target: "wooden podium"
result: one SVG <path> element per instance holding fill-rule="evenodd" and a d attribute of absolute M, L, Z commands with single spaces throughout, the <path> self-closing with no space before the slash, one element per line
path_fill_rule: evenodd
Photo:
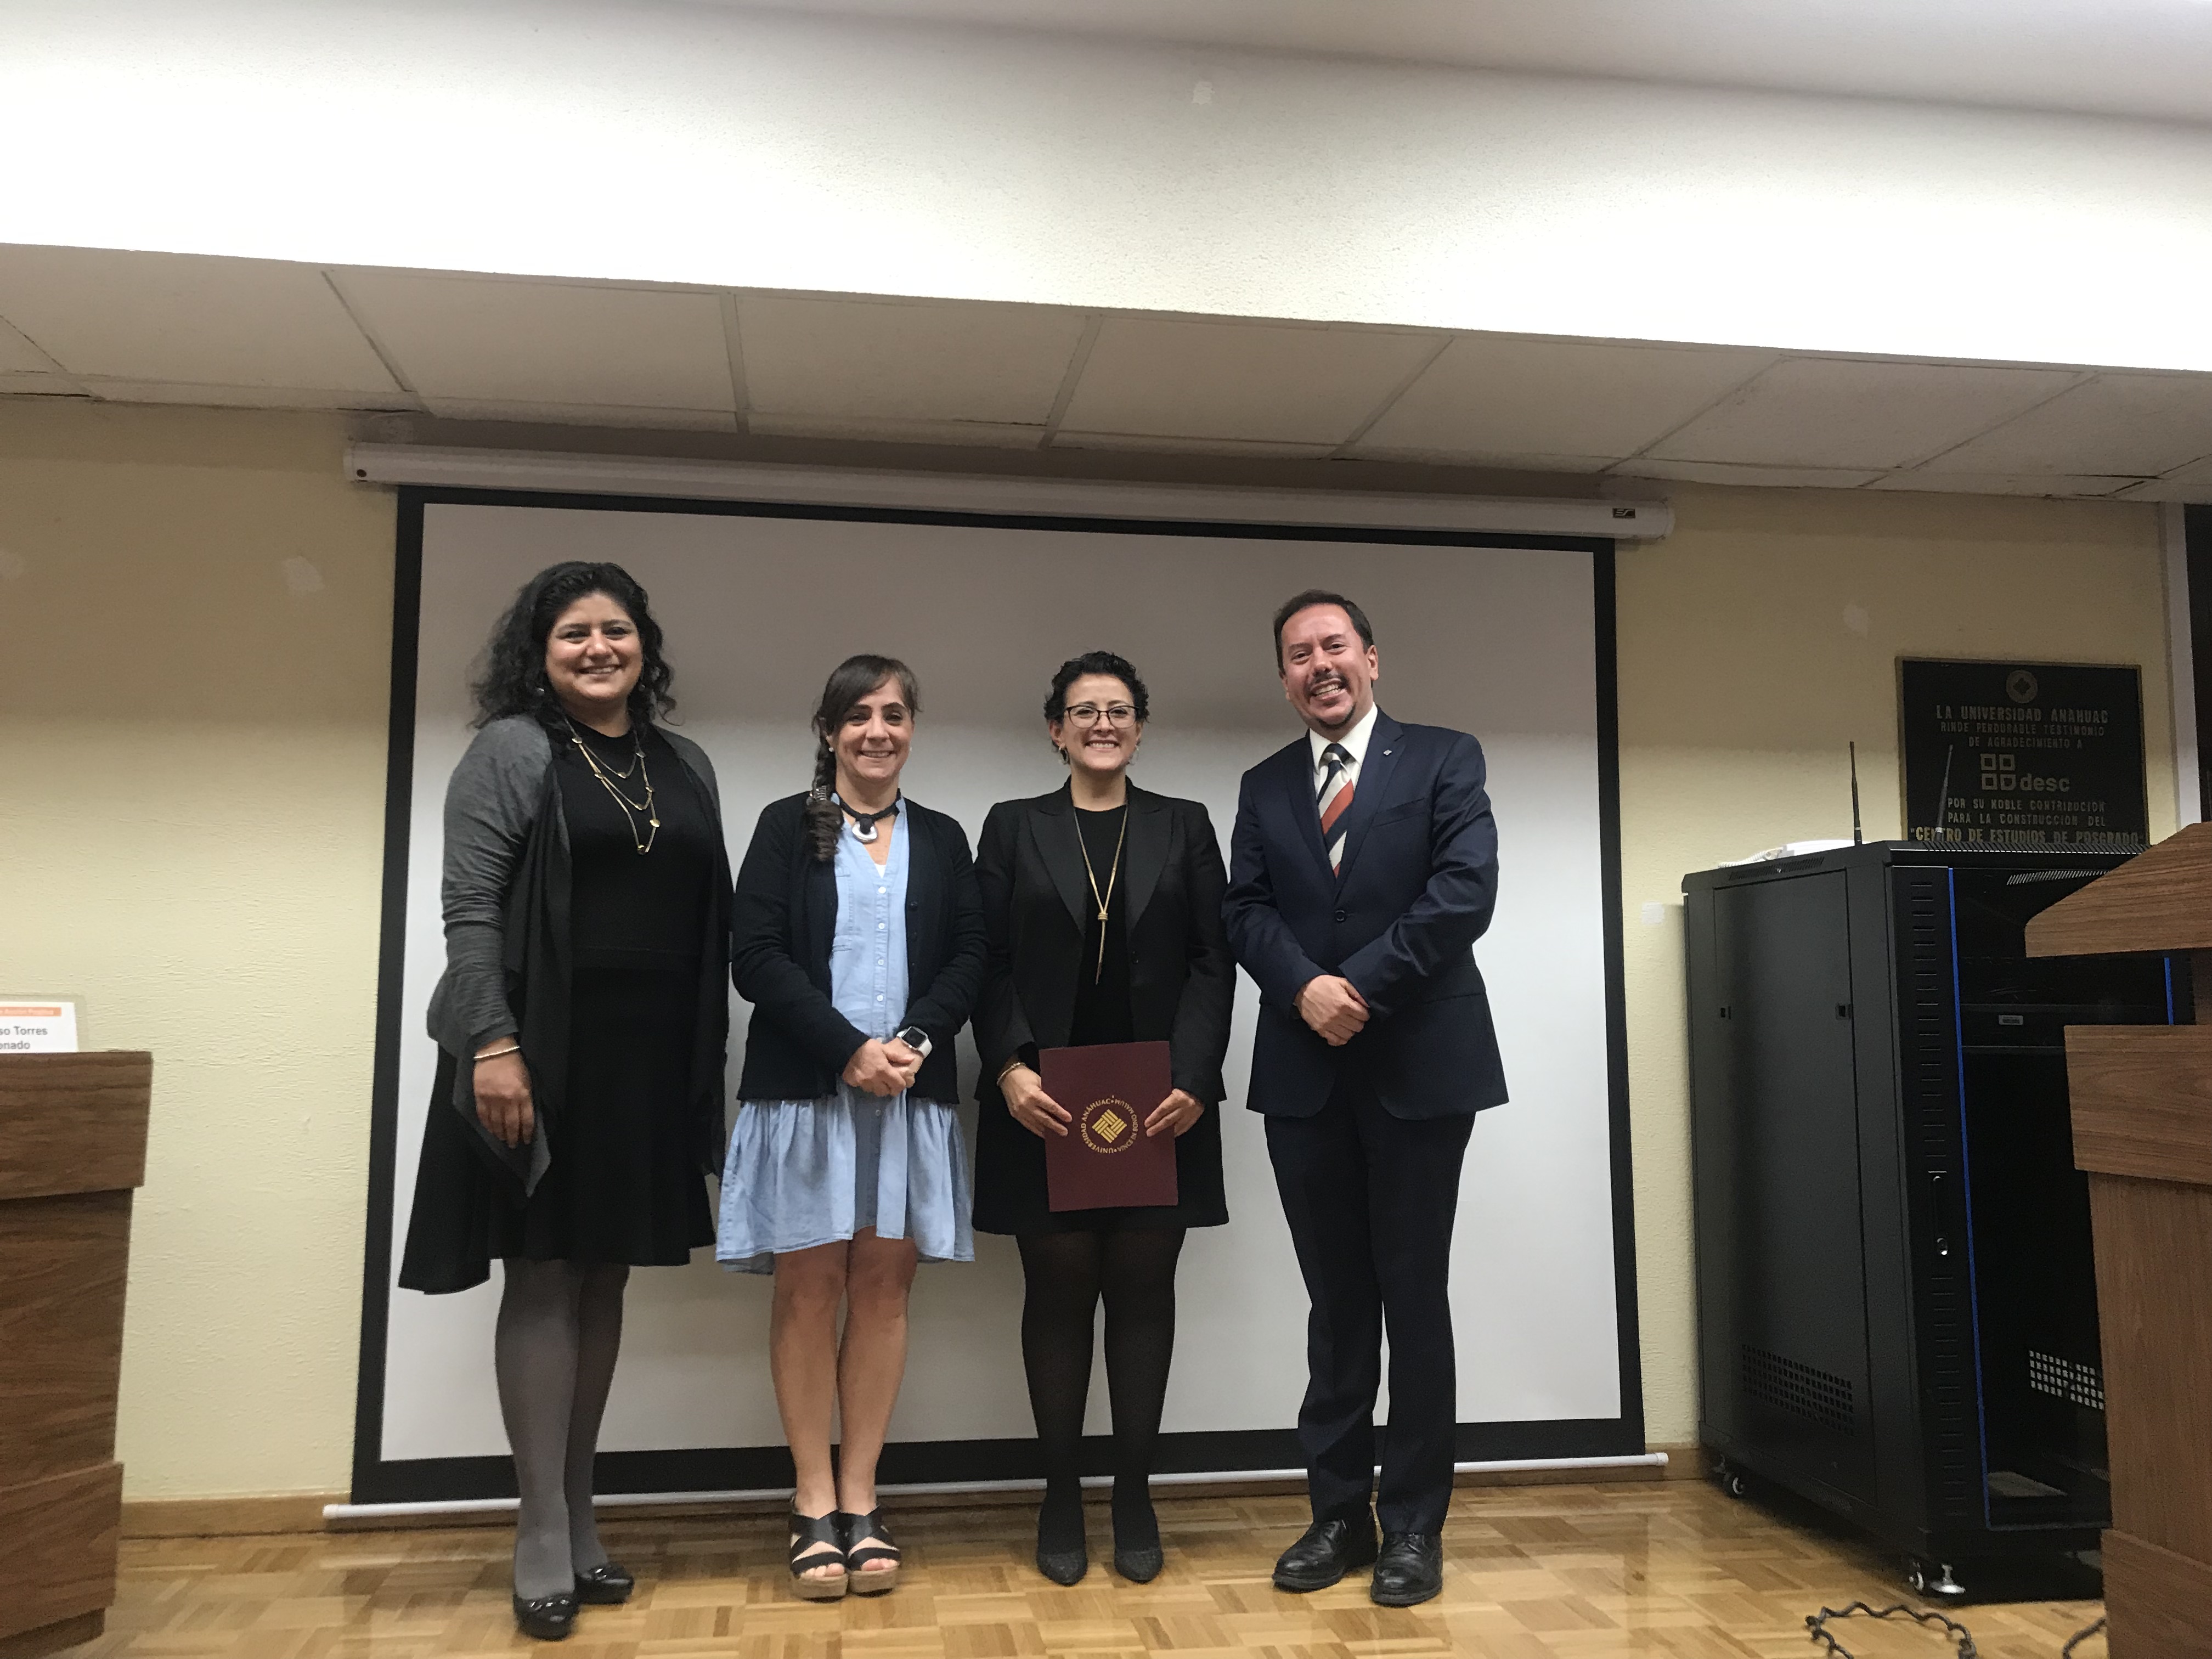
<path fill-rule="evenodd" d="M 123 1470 L 113 1456 L 132 1190 L 143 1182 L 152 1058 L 143 1053 L 0 1054 L 0 1659 L 45 1654 L 98 1636 L 115 1592 Z"/>
<path fill-rule="evenodd" d="M 2030 957 L 2130 952 L 2191 953 L 2197 1024 L 2069 1027 L 2065 1031 L 2075 1163 L 2089 1175 L 2114 1520 L 2102 1547 L 2112 1659 L 2202 1659 L 2212 1651 L 2212 823 L 2191 826 L 2041 913 L 2026 927 Z"/>

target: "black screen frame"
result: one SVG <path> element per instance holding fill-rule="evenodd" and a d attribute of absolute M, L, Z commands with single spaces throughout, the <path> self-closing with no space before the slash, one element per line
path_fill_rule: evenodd
<path fill-rule="evenodd" d="M 357 1505 L 514 1498 L 513 1461 L 502 1456 L 388 1460 L 382 1455 L 386 1354 L 390 1301 L 405 923 L 425 508 L 448 504 L 1370 544 L 1443 546 L 1587 553 L 1592 561 L 1610 1164 L 1620 1414 L 1614 1418 L 1458 1424 L 1455 1454 L 1461 1462 L 1618 1459 L 1646 1452 L 1637 1290 L 1621 895 L 1617 635 L 1613 538 L 1370 529 L 1073 515 L 1009 514 L 405 485 L 398 488 L 384 853 L 366 1236 L 350 1500 Z M 788 1449 L 776 1446 L 599 1452 L 593 1477 L 600 1495 L 745 1492 L 790 1487 L 794 1475 Z M 978 1486 L 1042 1480 L 1043 1468 L 1032 1438 L 894 1442 L 884 1449 L 878 1479 L 887 1490 L 913 1485 Z M 1301 1468 L 1304 1460 L 1292 1427 L 1269 1430 L 1167 1432 L 1159 1437 L 1156 1473 L 1224 1474 Z M 1111 1440 L 1086 1437 L 1085 1473 L 1111 1472 Z"/>

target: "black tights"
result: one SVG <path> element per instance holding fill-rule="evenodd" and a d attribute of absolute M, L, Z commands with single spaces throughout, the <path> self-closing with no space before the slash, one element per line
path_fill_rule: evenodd
<path fill-rule="evenodd" d="M 1158 1546 L 1158 1530 L 1147 1490 L 1172 1356 L 1175 1324 L 1175 1274 L 1185 1231 L 1177 1229 L 1022 1234 L 1018 1239 L 1025 1279 L 1021 1343 L 1030 1400 L 1045 1466 L 1047 1489 L 1038 1528 L 1041 1549 L 1077 1549 L 1083 1540 L 1080 1479 L 1083 1426 L 1091 1373 L 1096 1310 L 1103 1294 L 1106 1312 L 1105 1352 L 1113 1429 L 1114 1518 L 1117 1547 Z"/>

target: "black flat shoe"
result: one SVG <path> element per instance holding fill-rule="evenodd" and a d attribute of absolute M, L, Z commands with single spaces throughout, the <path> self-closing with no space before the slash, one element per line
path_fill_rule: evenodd
<path fill-rule="evenodd" d="M 1441 1591 L 1443 1573 L 1440 1538 L 1434 1534 L 1407 1532 L 1385 1534 L 1371 1580 L 1370 1600 L 1379 1606 L 1399 1607 L 1418 1605 L 1437 1596 Z"/>
<path fill-rule="evenodd" d="M 575 1597 L 580 1604 L 612 1606 L 625 1603 L 634 1590 L 634 1575 L 610 1561 L 575 1575 Z"/>
<path fill-rule="evenodd" d="M 1337 1519 L 1316 1522 L 1278 1559 L 1272 1579 L 1276 1589 L 1298 1593 L 1313 1592 L 1336 1584 L 1349 1571 L 1376 1561 L 1376 1536 L 1371 1515 L 1364 1515 L 1357 1520 Z"/>
<path fill-rule="evenodd" d="M 1133 1583 L 1146 1583 L 1156 1578 L 1164 1567 L 1164 1552 L 1156 1543 L 1148 1547 L 1142 1546 L 1125 1547 L 1117 1545 L 1114 1558 L 1115 1570 L 1121 1577 Z"/>
<path fill-rule="evenodd" d="M 574 1594 L 561 1594 L 526 1600 L 516 1593 L 512 1599 L 516 1626 L 520 1633 L 539 1642 L 566 1640 L 574 1631 L 580 1604 Z"/>

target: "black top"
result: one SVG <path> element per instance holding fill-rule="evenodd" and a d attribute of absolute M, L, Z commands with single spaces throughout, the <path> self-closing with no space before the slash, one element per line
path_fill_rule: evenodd
<path fill-rule="evenodd" d="M 1222 931 L 1223 860 L 1204 806 L 1130 787 L 1126 808 L 1100 813 L 1075 809 L 1069 789 L 994 806 L 983 830 L 976 869 L 991 945 L 990 970 L 975 1020 L 982 1060 L 972 1218 L 977 1231 L 1021 1235 L 1071 1230 L 1208 1226 L 1226 1222 L 1218 1112 L 1209 1109 L 1175 1143 L 1179 1201 L 1173 1206 L 1050 1212 L 1042 1141 L 1011 1116 L 994 1081 L 1008 1059 L 1018 1054 L 1035 1065 L 1042 1048 L 1164 1039 L 1170 1044 L 1172 1084 L 1210 1105 L 1221 1100 L 1235 972 Z M 1085 858 L 1103 888 L 1126 822 L 1127 836 L 1102 930 Z"/>
<path fill-rule="evenodd" d="M 570 938 L 579 967 L 690 967 L 697 959 L 700 916 L 714 876 L 717 829 L 679 771 L 682 763 L 662 735 L 651 728 L 611 738 L 587 727 L 564 727 L 556 732 L 555 766 L 568 832 L 573 876 Z M 629 810 L 618 804 L 578 752 L 577 739 L 587 746 Z M 650 851 L 640 855 L 636 844 L 648 836 Z"/>
<path fill-rule="evenodd" d="M 1108 898 L 1106 919 L 1102 926 L 1096 902 L 1085 904 L 1085 927 L 1075 988 L 1075 1000 L 1069 1042 L 1075 1046 L 1133 1042 L 1127 922 L 1127 850 L 1122 839 L 1127 811 L 1126 806 L 1102 811 L 1076 809 L 1075 816 L 1089 863 L 1085 892 L 1095 901 L 1090 884 L 1091 878 Z"/>
<path fill-rule="evenodd" d="M 1208 1104 L 1224 1097 L 1221 1068 L 1228 1043 L 1235 970 L 1221 927 L 1224 862 L 1204 805 L 1158 794 L 1129 786 L 1127 840 L 1108 923 L 1105 971 L 1097 979 L 1098 927 L 1082 853 L 1103 831 L 1103 863 L 1092 853 L 1103 884 L 1121 813 L 1078 812 L 1066 786 L 1046 796 L 994 805 L 982 830 L 976 868 L 990 943 L 990 968 L 975 1016 L 982 1066 L 978 1097 L 989 1112 L 1005 1112 L 995 1079 L 1010 1058 L 1083 1042 L 1168 1040 L 1174 1085 Z M 1127 989 L 1113 992 L 1115 1036 L 1082 1034 L 1078 1022 L 1101 1017 L 1077 1012 L 1086 1001 L 1108 1002 L 1105 981 L 1119 974 Z"/>
<path fill-rule="evenodd" d="M 774 801 L 763 811 L 736 880 L 732 934 L 731 973 L 738 993 L 754 1005 L 738 1093 L 745 1100 L 819 1099 L 834 1094 L 842 1069 L 867 1038 L 832 1004 L 830 963 L 837 906 L 834 865 L 814 859 L 805 819 L 805 794 Z M 902 833 L 909 835 L 907 909 L 908 1000 L 902 1024 L 921 1026 L 933 1043 L 914 1087 L 921 1098 L 946 1103 L 957 1099 L 957 1034 L 970 1016 L 984 975 L 988 948 L 969 843 L 957 821 L 908 799 L 902 812 Z"/>

